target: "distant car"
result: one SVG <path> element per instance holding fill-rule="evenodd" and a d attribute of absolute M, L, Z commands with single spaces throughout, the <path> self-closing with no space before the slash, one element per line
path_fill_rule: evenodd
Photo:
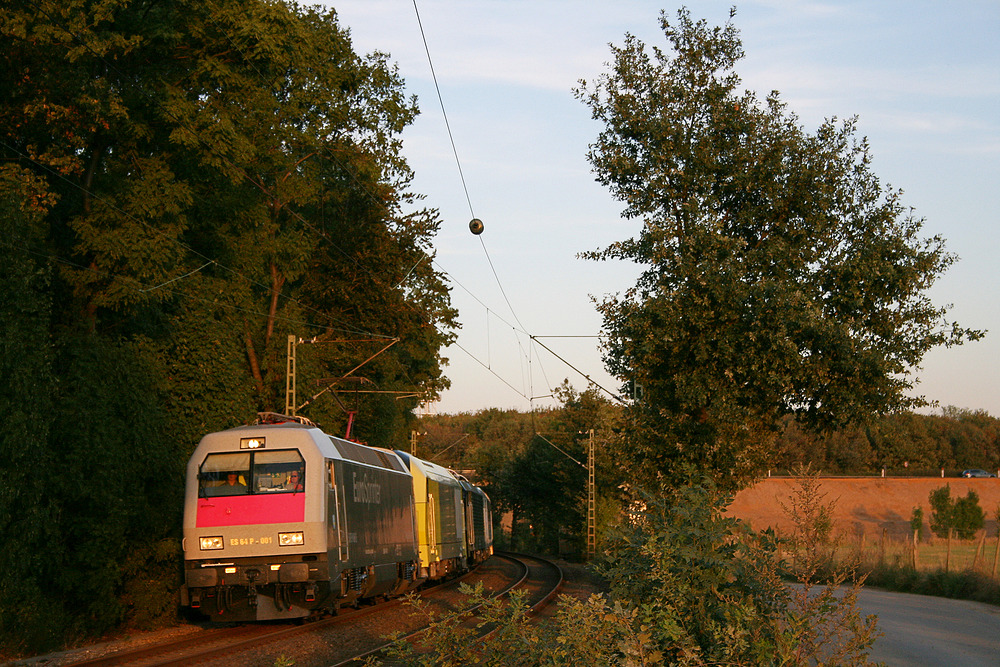
<path fill-rule="evenodd" d="M 967 469 L 962 472 L 960 476 L 967 478 L 991 478 L 996 476 L 982 469 Z"/>

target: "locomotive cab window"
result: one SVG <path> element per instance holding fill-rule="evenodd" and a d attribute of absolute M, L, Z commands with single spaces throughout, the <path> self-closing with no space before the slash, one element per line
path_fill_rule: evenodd
<path fill-rule="evenodd" d="M 244 495 L 248 494 L 248 485 L 251 457 L 249 453 L 238 452 L 234 453 L 214 454 L 207 456 L 205 461 L 202 465 L 199 476 L 199 495 L 204 497 L 221 496 Z"/>
<path fill-rule="evenodd" d="M 295 493 L 304 491 L 304 460 L 297 450 L 263 450 L 254 452 L 247 451 L 211 454 L 207 456 L 200 469 L 199 478 L 199 497 L 205 497 L 276 493 Z"/>
<path fill-rule="evenodd" d="M 253 476 L 255 493 L 296 492 L 304 491 L 304 462 L 300 453 L 296 450 L 271 451 L 259 451 L 254 454 Z"/>

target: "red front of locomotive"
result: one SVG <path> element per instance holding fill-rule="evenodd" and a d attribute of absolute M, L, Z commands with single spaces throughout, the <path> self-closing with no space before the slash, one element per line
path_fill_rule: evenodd
<path fill-rule="evenodd" d="M 324 520 L 326 501 L 324 451 L 330 441 L 319 430 L 295 423 L 247 426 L 204 436 L 188 464 L 184 522 L 185 583 L 181 602 L 217 620 L 236 621 L 300 618 L 331 602 L 339 591 L 330 591 L 328 530 Z"/>

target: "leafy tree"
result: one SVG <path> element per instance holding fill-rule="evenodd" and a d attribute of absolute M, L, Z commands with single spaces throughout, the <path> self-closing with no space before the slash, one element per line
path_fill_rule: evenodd
<path fill-rule="evenodd" d="M 445 387 L 439 350 L 450 338 L 455 316 L 443 278 L 432 267 L 430 242 L 439 225 L 435 211 L 417 208 L 419 197 L 409 190 L 412 174 L 402 157 L 398 133 L 417 115 L 416 100 L 404 96 L 402 79 L 381 53 L 358 57 L 334 13 L 283 2 L 131 3 L 123 0 L 46 2 L 15 2 L 3 18 L 4 65 L 19 81 L 0 107 L 4 159 L 37 173 L 60 202 L 46 217 L 52 249 L 62 260 L 54 290 L 60 325 L 72 330 L 79 321 L 103 335 L 143 339 L 150 354 L 171 368 L 170 379 L 193 377 L 195 385 L 178 388 L 178 408 L 187 413 L 214 413 L 218 392 L 200 386 L 187 354 L 200 358 L 222 352 L 211 364 L 237 392 L 217 427 L 248 419 L 254 411 L 284 409 L 286 339 L 290 333 L 326 343 L 303 357 L 298 380 L 306 389 L 322 378 L 341 378 L 389 341 L 400 341 L 357 374 L 379 390 L 435 393 Z M 362 413 L 360 436 L 390 445 L 417 399 L 386 402 L 385 396 L 354 393 L 343 410 L 329 395 L 308 407 L 310 416 L 337 431 L 346 423 L 348 410 Z"/>
<path fill-rule="evenodd" d="M 503 516 L 509 514 L 511 519 L 511 546 L 517 546 L 520 538 L 519 530 L 525 518 L 526 499 L 516 469 L 536 431 L 535 415 L 527 415 L 511 410 L 506 411 L 493 408 L 481 411 L 471 416 L 471 421 L 465 426 L 466 432 L 481 443 L 472 458 L 476 469 L 493 504 L 495 522 L 499 522 Z M 504 532 L 498 527 L 494 534 L 502 541 Z"/>
<path fill-rule="evenodd" d="M 933 532 L 940 537 L 948 537 L 952 531 L 960 539 L 972 539 L 975 535 L 984 525 L 985 515 L 979 504 L 979 498 L 975 491 L 970 489 L 965 497 L 952 500 L 950 493 L 950 485 L 946 485 L 931 492 L 928 499 L 932 509 L 930 525 Z"/>
<path fill-rule="evenodd" d="M 510 517 L 511 538 L 518 548 L 536 548 L 552 553 L 583 553 L 586 547 L 588 502 L 586 465 L 591 429 L 594 433 L 596 508 L 599 517 L 607 517 L 607 522 L 598 521 L 598 527 L 613 521 L 620 508 L 622 474 L 616 459 L 620 410 L 595 392 L 577 392 L 566 381 L 555 392 L 563 403 L 562 407 L 525 413 L 509 410 L 489 409 L 470 414 L 429 416 L 421 419 L 417 453 L 434 461 L 473 469 L 493 501 L 495 519 Z"/>
<path fill-rule="evenodd" d="M 0 458 L 4 484 L 0 485 L 0 533 L 6 537 L 4 548 L 0 550 L 0 647 L 21 648 L 25 646 L 53 647 L 59 640 L 58 630 L 66 615 L 50 584 L 59 571 L 50 549 L 61 542 L 57 525 L 58 509 L 51 498 L 48 475 L 56 458 L 49 441 L 49 419 L 56 382 L 53 354 L 47 327 L 52 314 L 47 290 L 53 275 L 43 255 L 23 252 L 23 248 L 35 246 L 44 235 L 43 217 L 54 201 L 46 196 L 43 184 L 26 171 L 4 165 L 0 169 L 0 303 L 0 411 L 4 416 L 4 427 L 0 432 Z"/>
<path fill-rule="evenodd" d="M 333 432 L 344 429 L 350 412 L 359 413 L 357 436 L 374 444 L 397 445 L 418 399 L 344 389 L 434 394 L 446 386 L 439 349 L 453 336 L 455 317 L 444 278 L 432 267 L 438 218 L 409 187 L 413 176 L 401 153 L 400 134 L 419 112 L 385 53 L 357 55 L 334 10 L 268 1 L 12 0 L 0 14 L 0 77 L 0 226 L 4 271 L 2 372 L 12 440 L 3 442 L 4 470 L 14 484 L 0 494 L 0 527 L 23 538 L 4 555 L 0 586 L 0 614 L 7 632 L 12 609 L 29 628 L 13 639 L 37 648 L 71 634 L 99 632 L 127 619 L 150 570 L 165 578 L 176 542 L 184 462 L 202 433 L 245 422 L 258 410 L 283 410 L 288 335 L 317 341 L 299 356 L 297 384 L 311 396 L 330 386 L 305 412 Z M 36 469 L 54 470 L 43 491 Z"/>
<path fill-rule="evenodd" d="M 960 539 L 973 539 L 977 532 L 984 527 L 985 514 L 979 504 L 979 498 L 977 493 L 970 489 L 965 497 L 956 499 L 954 504 L 953 517 L 956 533 Z"/>
<path fill-rule="evenodd" d="M 798 464 L 810 463 L 829 472 L 870 474 L 885 466 L 897 474 L 905 471 L 915 475 L 946 468 L 977 466 L 989 469 L 1000 456 L 1000 420 L 982 411 L 972 412 L 955 408 L 945 408 L 941 414 L 932 415 L 907 412 L 884 415 L 866 426 L 851 426 L 821 433 L 809 431 L 789 415 L 782 420 L 782 429 L 769 462 L 770 467 L 778 469 L 792 469 Z"/>
<path fill-rule="evenodd" d="M 931 492 L 929 496 L 929 502 L 931 509 L 930 527 L 933 532 L 940 537 L 948 537 L 949 529 L 953 527 L 952 513 L 953 507 L 950 495 L 950 485 L 946 485 Z"/>
<path fill-rule="evenodd" d="M 660 23 L 669 48 L 652 48 L 628 34 L 622 47 L 612 47 L 612 68 L 593 85 L 583 81 L 576 92 L 604 127 L 588 154 L 598 180 L 625 204 L 624 217 L 642 222 L 638 235 L 585 255 L 590 258 L 631 260 L 645 267 L 635 287 L 600 304 L 608 337 L 606 363 L 623 382 L 641 385 L 644 397 L 629 409 L 633 472 L 652 483 L 676 483 L 684 464 L 721 473 L 734 485 L 748 481 L 761 468 L 781 417 L 790 413 L 815 430 L 865 421 L 872 415 L 924 404 L 923 398 L 910 398 L 914 371 L 928 349 L 979 338 L 981 333 L 946 322 L 946 310 L 932 305 L 925 291 L 954 260 L 940 237 L 921 238 L 922 222 L 903 205 L 900 192 L 883 186 L 872 172 L 868 143 L 856 135 L 856 120 L 827 120 L 813 133 L 807 132 L 774 91 L 763 100 L 741 89 L 735 67 L 744 54 L 736 26 L 711 27 L 681 9 L 674 24 L 663 13 Z"/>
<path fill-rule="evenodd" d="M 962 467 L 979 467 L 990 469 L 1000 466 L 1000 421 L 991 417 L 984 411 L 972 411 L 948 407 L 943 409 L 940 417 L 948 426 L 947 445 L 955 465 Z"/>
<path fill-rule="evenodd" d="M 609 400 L 593 387 L 578 393 L 566 379 L 562 384 L 553 391 L 562 404 L 553 414 L 551 427 L 554 433 L 561 433 L 573 443 L 570 451 L 579 453 L 578 460 L 585 463 L 592 431 L 594 442 L 596 537 L 598 549 L 603 541 L 607 527 L 617 523 L 625 501 L 624 484 L 625 476 L 620 464 L 619 456 L 622 440 L 622 411 L 621 406 Z M 574 537 L 581 553 L 585 553 L 587 534 L 584 521 L 588 511 L 586 495 L 580 490 L 577 500 L 579 521 L 564 521 L 564 533 Z"/>
<path fill-rule="evenodd" d="M 59 594 L 71 619 L 66 630 L 79 637 L 108 631 L 126 620 L 130 608 L 126 593 L 132 579 L 149 581 L 140 560 L 156 550 L 156 545 L 176 533 L 183 517 L 179 501 L 188 444 L 174 437 L 174 429 L 161 408 L 157 374 L 129 344 L 114 344 L 100 336 L 67 338 L 58 345 L 56 362 L 61 370 L 50 429 L 54 449 L 59 453 L 45 474 L 48 498 L 62 510 L 57 522 L 60 538 L 45 551 L 60 567 L 51 584 Z M 176 570 L 164 569 L 160 592 L 169 594 L 169 585 L 176 584 Z M 176 609 L 161 612 L 172 622 Z M 179 559 L 179 547 L 170 554 Z"/>
<path fill-rule="evenodd" d="M 934 417 L 908 412 L 888 415 L 868 428 L 868 438 L 880 465 L 902 470 L 904 462 L 913 468 L 920 470 L 933 469 L 952 460 L 951 450 L 946 441 L 934 437 L 932 430 Z"/>
<path fill-rule="evenodd" d="M 923 509 L 920 507 L 915 507 L 912 512 L 909 524 L 911 530 L 914 534 L 914 539 L 918 541 L 922 541 L 924 534 L 924 520 Z"/>

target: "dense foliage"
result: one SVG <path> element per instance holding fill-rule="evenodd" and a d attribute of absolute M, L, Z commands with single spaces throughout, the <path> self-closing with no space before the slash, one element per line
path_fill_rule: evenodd
<path fill-rule="evenodd" d="M 582 463 L 586 463 L 588 433 L 593 426 L 595 439 L 598 541 L 603 546 L 608 527 L 618 521 L 622 506 L 622 484 L 630 479 L 621 466 L 623 408 L 602 399 L 595 391 L 579 393 L 564 385 L 561 394 L 565 403 L 558 409 L 531 413 L 492 409 L 469 413 L 423 417 L 415 434 L 418 454 L 455 469 L 470 471 L 488 490 L 498 518 L 507 517 L 496 533 L 501 545 L 575 556 L 582 553 L 586 545 L 586 481 Z M 888 475 L 940 476 L 942 468 L 951 477 L 964 468 L 979 467 L 991 470 L 1000 468 L 1000 420 L 986 413 L 947 408 L 939 414 L 929 415 L 906 412 L 882 417 L 864 428 L 856 427 L 819 434 L 803 429 L 791 416 L 785 419 L 766 464 L 773 474 L 795 473 L 804 467 L 827 474 L 880 475 L 884 468 Z"/>
<path fill-rule="evenodd" d="M 499 546 L 578 556 L 586 552 L 587 488 L 587 466 L 590 438 L 594 440 L 595 462 L 595 501 L 598 526 L 610 525 L 619 510 L 623 477 L 616 460 L 620 411 L 595 391 L 576 392 L 566 382 L 556 391 L 563 405 L 557 409 L 528 413 L 490 409 L 471 414 L 445 415 L 422 418 L 417 453 L 433 461 L 461 470 L 474 471 L 477 482 L 486 488 L 493 503 L 496 520 L 507 515 L 509 530 L 496 530 Z"/>
<path fill-rule="evenodd" d="M 612 53 L 611 69 L 593 85 L 583 81 L 577 93 L 604 128 L 588 154 L 598 180 L 625 204 L 624 217 L 640 221 L 638 235 L 589 254 L 590 258 L 628 260 L 645 267 L 635 287 L 600 304 L 608 337 L 606 362 L 621 381 L 641 388 L 641 397 L 629 411 L 628 454 L 634 474 L 655 485 L 676 485 L 681 469 L 712 470 L 731 488 L 749 482 L 763 467 L 782 416 L 791 414 L 814 430 L 866 422 L 872 415 L 920 406 L 923 399 L 911 397 L 914 373 L 928 349 L 977 339 L 981 334 L 947 321 L 945 309 L 932 305 L 926 291 L 956 258 L 945 251 L 943 239 L 921 237 L 922 222 L 901 202 L 901 193 L 884 187 L 872 172 L 867 142 L 857 136 L 856 121 L 827 120 L 813 133 L 807 132 L 774 91 L 763 100 L 742 88 L 735 67 L 744 55 L 736 26 L 711 27 L 680 9 L 675 23 L 660 16 L 667 48 L 651 48 L 630 34 Z"/>
<path fill-rule="evenodd" d="M 392 665 L 545 665 L 631 666 L 648 665 L 869 665 L 868 653 L 878 634 L 875 616 L 863 617 L 856 604 L 859 585 L 840 576 L 826 583 L 802 574 L 791 586 L 780 577 L 786 571 L 772 534 L 754 534 L 743 522 L 722 515 L 727 499 L 709 482 L 681 487 L 669 498 L 647 496 L 636 500 L 621 527 L 609 541 L 598 570 L 606 576 L 609 591 L 582 601 L 563 596 L 555 619 L 548 623 L 530 623 L 523 600 L 486 599 L 481 590 L 471 591 L 471 603 L 482 606 L 478 623 L 469 623 L 463 614 L 435 612 L 426 602 L 412 600 L 413 607 L 430 623 L 433 630 L 411 641 L 397 641 L 388 654 Z M 493 628 L 491 634 L 476 640 L 478 628 Z M 372 658 L 367 665 L 383 664 Z"/>
<path fill-rule="evenodd" d="M 891 475 L 938 475 L 943 468 L 948 476 L 966 468 L 1000 469 L 1000 420 L 983 411 L 969 411 L 949 407 L 934 415 L 908 412 L 884 416 L 863 427 L 850 427 L 819 434 L 804 429 L 791 418 L 787 417 L 767 465 L 774 471 L 790 471 L 805 463 L 828 474 L 872 474 L 884 469 Z"/>
<path fill-rule="evenodd" d="M 985 514 L 979 504 L 979 496 L 974 490 L 970 489 L 964 498 L 951 498 L 950 485 L 945 485 L 930 493 L 928 501 L 931 507 L 930 529 L 938 536 L 950 538 L 952 534 L 959 539 L 966 540 L 972 539 L 984 526 Z"/>
<path fill-rule="evenodd" d="M 285 407 L 287 337 L 297 337 L 297 406 L 331 432 L 342 432 L 354 415 L 355 438 L 397 448 L 411 431 L 418 455 L 479 474 L 501 515 L 513 517 L 506 544 L 577 555 L 585 549 L 587 447 L 596 442 L 598 537 L 623 569 L 638 549 L 656 566 L 627 585 L 668 597 L 660 609 L 614 606 L 599 600 L 569 616 L 583 656 L 605 639 L 641 661 L 696 645 L 721 656 L 735 645 L 714 640 L 731 608 L 705 606 L 698 629 L 659 625 L 655 642 L 645 622 L 669 620 L 670 606 L 695 603 L 720 582 L 734 594 L 751 620 L 774 610 L 765 579 L 722 580 L 724 569 L 749 567 L 767 546 L 718 518 L 717 495 L 690 487 L 681 504 L 656 504 L 617 538 L 603 533 L 622 508 L 627 459 L 654 479 L 678 459 L 744 477 L 759 464 L 785 412 L 796 412 L 816 426 L 850 421 L 866 410 L 905 407 L 906 371 L 930 347 L 976 337 L 976 332 L 938 328 L 943 311 L 926 304 L 922 291 L 951 261 L 938 239 L 919 241 L 919 221 L 902 218 L 897 194 L 880 191 L 849 123 L 805 135 L 772 97 L 763 108 L 748 94 L 737 99 L 729 70 L 740 51 L 732 28 L 711 35 L 682 14 L 680 32 L 663 23 L 669 38 L 692 38 L 690 80 L 641 109 L 627 103 L 631 137 L 658 139 L 647 163 L 612 160 L 614 131 L 591 154 L 600 175 L 630 201 L 628 213 L 647 222 L 642 236 L 596 255 L 646 261 L 652 268 L 626 300 L 605 303 L 613 370 L 643 388 L 646 398 L 626 414 L 594 393 L 560 387 L 561 409 L 529 414 L 497 410 L 412 421 L 416 398 L 395 399 L 395 391 L 432 397 L 445 386 L 440 351 L 457 324 L 444 280 L 429 260 L 439 220 L 412 192 L 398 137 L 418 112 L 384 53 L 358 56 L 334 12 L 263 0 L 12 0 L 0 17 L 0 407 L 5 417 L 0 446 L 4 482 L 0 495 L 0 652 L 39 651 L 126 624 L 142 625 L 173 617 L 179 572 L 179 533 L 184 464 L 200 435 Z M 780 448 L 769 453 L 778 466 L 821 457 L 816 465 L 857 471 L 904 461 L 928 465 L 1000 466 L 996 419 L 956 412 L 936 420 L 906 413 L 858 430 L 792 439 L 798 422 L 787 422 Z M 701 122 L 690 137 L 656 129 L 664 109 Z M 659 75 L 630 38 L 618 65 L 642 65 L 651 85 Z M 666 575 L 683 561 L 696 566 L 685 586 L 668 591 Z M 597 91 L 588 99 L 599 117 L 606 111 Z M 806 167 L 800 175 L 779 169 L 791 160 Z M 891 310 L 904 322 L 903 335 L 886 314 Z M 643 190 L 638 174 L 660 179 Z M 607 622 L 588 634 L 593 617 Z"/>
<path fill-rule="evenodd" d="M 0 619 L 4 645 L 41 648 L 156 614 L 143 598 L 161 598 L 159 612 L 173 614 L 184 462 L 203 433 L 252 420 L 258 411 L 284 411 L 288 336 L 311 342 L 297 347 L 298 409 L 334 433 L 343 432 L 349 415 L 356 415 L 354 436 L 374 444 L 395 445 L 407 428 L 418 398 L 396 400 L 395 391 L 432 397 L 445 386 L 440 351 L 456 325 L 445 282 L 428 260 L 439 220 L 409 189 L 411 173 L 401 155 L 400 134 L 418 111 L 385 54 L 357 55 L 335 12 L 264 0 L 223 0 L 206 4 L 187 0 L 13 0 L 0 12 L 0 253 L 4 266 L 0 299 L 2 406 L 7 425 L 0 438 L 5 484 L 0 496 L 0 531 L 13 543 L 0 554 Z"/>

